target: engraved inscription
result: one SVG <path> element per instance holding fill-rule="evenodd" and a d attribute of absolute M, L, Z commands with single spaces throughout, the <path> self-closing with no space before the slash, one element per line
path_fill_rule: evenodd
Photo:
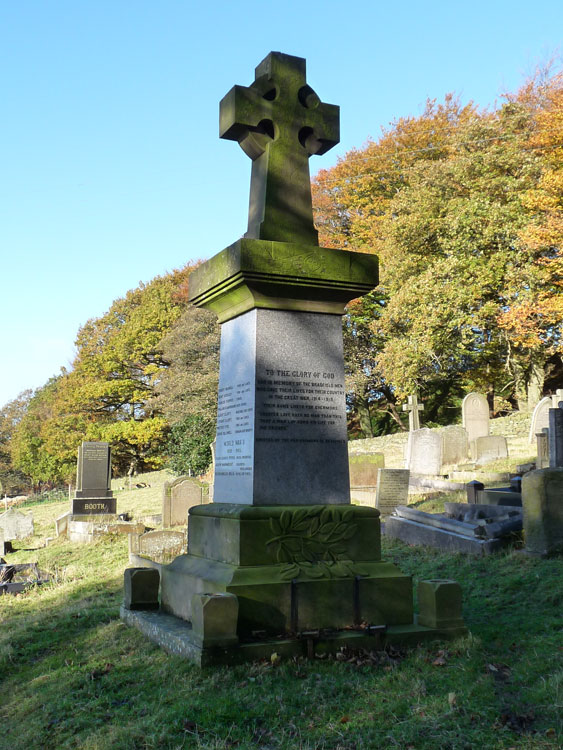
<path fill-rule="evenodd" d="M 261 394 L 257 416 L 258 442 L 324 443 L 331 442 L 342 443 L 346 440 L 326 437 L 333 429 L 342 425 L 344 418 L 343 407 L 344 387 L 334 372 L 297 370 L 265 369 L 265 375 L 257 379 L 257 393 Z M 321 432 L 325 437 L 315 434 L 310 428 L 327 428 Z M 294 430 L 300 427 L 304 428 L 301 433 Z M 292 432 L 290 437 L 284 437 L 284 433 Z"/>
<path fill-rule="evenodd" d="M 222 455 L 216 459 L 215 476 L 251 476 L 252 468 L 252 456 L 249 449 L 252 440 L 254 410 L 251 398 L 252 381 L 247 380 L 242 382 L 219 388 L 218 395 L 217 439 L 223 445 Z"/>

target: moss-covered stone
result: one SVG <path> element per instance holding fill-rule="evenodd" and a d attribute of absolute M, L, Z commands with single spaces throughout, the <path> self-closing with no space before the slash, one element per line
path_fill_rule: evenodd
<path fill-rule="evenodd" d="M 342 251 L 299 243 L 268 241 L 242 238 L 197 268 L 190 276 L 190 303 L 213 310 L 221 323 L 256 307 L 260 308 L 343 314 L 345 305 L 351 300 L 370 291 L 378 284 L 378 260 L 376 256 L 364 253 Z"/>

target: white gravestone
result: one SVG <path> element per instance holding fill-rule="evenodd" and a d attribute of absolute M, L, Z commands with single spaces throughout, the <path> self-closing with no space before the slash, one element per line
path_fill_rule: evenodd
<path fill-rule="evenodd" d="M 26 514 L 11 508 L 0 515 L 0 528 L 3 532 L 5 542 L 8 541 L 23 539 L 33 534 L 34 530 L 33 517 L 32 513 Z"/>
<path fill-rule="evenodd" d="M 539 401 L 532 414 L 531 423 L 528 441 L 530 444 L 534 442 L 537 434 L 542 432 L 544 428 L 549 428 L 549 409 L 553 408 L 552 397 L 546 396 Z"/>
<path fill-rule="evenodd" d="M 389 516 L 398 505 L 406 505 L 408 502 L 408 491 L 410 471 L 407 469 L 378 469 L 378 480 L 376 494 L 376 507 L 379 509 L 382 516 Z"/>
<path fill-rule="evenodd" d="M 489 407 L 487 399 L 481 394 L 473 392 L 466 395 L 462 403 L 462 424 L 468 434 L 468 439 L 470 443 L 477 438 L 489 435 Z"/>
<path fill-rule="evenodd" d="M 442 468 L 442 439 L 438 431 L 435 431 L 429 428 L 423 428 L 409 433 L 407 449 L 407 467 L 413 474 L 432 475 L 440 475 Z"/>

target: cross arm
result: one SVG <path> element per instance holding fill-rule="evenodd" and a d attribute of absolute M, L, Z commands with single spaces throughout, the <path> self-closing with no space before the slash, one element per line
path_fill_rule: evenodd
<path fill-rule="evenodd" d="M 219 134 L 220 138 L 239 141 L 244 138 L 250 129 L 257 128 L 262 121 L 271 117 L 270 104 L 256 91 L 250 87 L 235 85 L 220 102 L 220 121 Z"/>

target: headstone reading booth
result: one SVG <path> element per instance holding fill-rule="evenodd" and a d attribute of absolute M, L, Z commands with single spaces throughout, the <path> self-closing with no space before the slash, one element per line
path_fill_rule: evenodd
<path fill-rule="evenodd" d="M 377 509 L 350 505 L 341 318 L 346 302 L 370 291 L 378 282 L 378 262 L 374 255 L 321 248 L 313 222 L 308 158 L 325 152 L 339 141 L 339 108 L 322 102 L 306 81 L 304 59 L 272 51 L 256 69 L 255 81 L 248 87 L 235 86 L 220 103 L 220 137 L 236 140 L 253 161 L 247 234 L 197 269 L 190 278 L 191 303 L 214 310 L 222 323 L 214 502 L 190 508 L 188 552 L 159 570 L 127 569 L 122 617 L 167 649 L 202 664 L 253 659 L 279 652 L 289 655 L 338 650 L 343 645 L 374 648 L 374 633 L 393 642 L 465 632 L 458 608 L 442 610 L 442 594 L 435 597 L 436 582 L 422 582 L 423 625 L 414 622 L 411 578 L 380 558 L 380 515 Z M 453 591 L 450 600 L 459 599 L 456 582 L 442 582 Z"/>
<path fill-rule="evenodd" d="M 75 496 L 72 500 L 72 507 L 71 511 L 73 515 L 108 514 L 116 514 L 116 500 L 111 489 L 111 448 L 107 442 L 83 442 L 78 450 L 77 477 Z"/>

